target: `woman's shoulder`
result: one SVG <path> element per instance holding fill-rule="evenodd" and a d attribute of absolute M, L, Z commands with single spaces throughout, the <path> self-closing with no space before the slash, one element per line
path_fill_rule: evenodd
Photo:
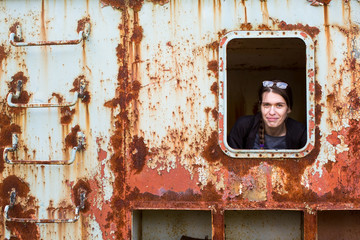
<path fill-rule="evenodd" d="M 300 131 L 302 131 L 306 130 L 306 128 L 304 124 L 295 120 L 291 118 L 288 118 L 286 124 L 288 129 Z"/>
<path fill-rule="evenodd" d="M 247 116 L 243 116 L 237 119 L 236 124 L 237 125 L 247 125 L 253 123 L 255 120 L 256 119 L 258 118 L 257 115 L 245 115 Z"/>

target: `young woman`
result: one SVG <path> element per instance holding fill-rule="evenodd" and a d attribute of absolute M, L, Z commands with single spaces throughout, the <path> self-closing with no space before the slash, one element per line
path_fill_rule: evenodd
<path fill-rule="evenodd" d="M 288 115 L 291 111 L 293 103 L 292 94 L 290 86 L 285 82 L 277 80 L 270 81 L 263 81 L 258 93 L 261 112 L 253 116 L 246 116 L 239 118 L 233 127 L 228 137 L 228 143 L 231 148 L 238 149 L 301 149 L 305 144 L 307 139 L 306 128 L 304 125 L 288 117 Z"/>

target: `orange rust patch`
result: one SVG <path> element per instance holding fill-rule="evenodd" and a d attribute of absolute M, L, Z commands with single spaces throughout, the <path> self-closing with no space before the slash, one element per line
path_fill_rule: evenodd
<path fill-rule="evenodd" d="M 177 168 L 172 169 L 168 172 L 164 171 L 159 174 L 156 169 L 152 169 L 148 168 L 144 169 L 140 174 L 134 174 L 129 178 L 128 183 L 131 188 L 138 189 L 138 193 L 146 193 L 161 196 L 167 193 L 165 192 L 172 191 L 178 193 L 186 193 L 191 188 L 194 194 L 200 194 L 200 188 L 196 184 L 195 176 L 191 181 L 191 174 L 187 170 L 180 166 L 175 167 Z M 151 179 L 151 181 L 148 180 Z"/>
<path fill-rule="evenodd" d="M 90 82 L 86 80 L 84 75 L 80 75 L 75 79 L 73 83 L 73 88 L 69 91 L 72 92 L 80 92 L 80 85 L 81 81 L 84 81 L 87 87 L 89 83 Z M 90 94 L 86 89 L 83 94 L 82 102 L 86 104 L 88 104 L 89 103 L 91 98 Z"/>
<path fill-rule="evenodd" d="M 218 73 L 218 61 L 216 60 L 211 60 L 213 61 L 209 61 L 208 64 L 208 70 L 212 71 L 215 75 L 216 77 Z"/>
<path fill-rule="evenodd" d="M 133 9 L 136 12 L 140 11 L 142 7 L 144 0 L 133 0 L 129 1 L 129 7 Z"/>
<path fill-rule="evenodd" d="M 125 10 L 126 8 L 126 0 L 101 0 L 101 2 L 104 6 L 108 6 L 109 5 L 114 8 L 116 9 Z"/>
<path fill-rule="evenodd" d="M 61 118 L 60 120 L 61 124 L 68 124 L 72 121 L 72 117 L 75 112 L 75 109 L 70 109 L 70 107 L 62 107 L 60 111 L 61 111 Z"/>
<path fill-rule="evenodd" d="M 215 82 L 211 85 L 210 89 L 212 93 L 216 96 L 217 96 L 218 92 L 218 84 L 219 83 Z"/>
<path fill-rule="evenodd" d="M 350 100 L 350 104 L 351 108 L 355 110 L 359 110 L 360 108 L 360 102 L 356 89 L 354 89 L 349 92 L 348 96 Z"/>
<path fill-rule="evenodd" d="M 12 134 L 15 133 L 21 133 L 21 127 L 15 124 L 11 124 L 9 125 L 4 125 L 1 127 L 0 136 L 0 146 L 8 146 L 12 144 Z"/>
<path fill-rule="evenodd" d="M 322 97 L 322 88 L 320 84 L 316 81 L 315 84 L 315 100 L 316 102 L 320 102 Z"/>
<path fill-rule="evenodd" d="M 0 112 L 0 154 L 3 156 L 4 147 L 12 144 L 12 134 L 15 133 L 21 133 L 21 129 L 19 125 L 11 124 L 11 118 L 5 114 Z M 4 160 L 1 156 L 0 162 L 0 174 L 4 169 Z"/>
<path fill-rule="evenodd" d="M 85 24 L 90 22 L 90 18 L 88 17 L 84 17 L 86 18 L 83 18 L 79 20 L 78 21 L 77 30 L 78 34 L 80 31 L 84 31 L 85 29 Z"/>
<path fill-rule="evenodd" d="M 214 121 L 217 121 L 218 119 L 218 113 L 217 108 L 213 108 L 215 109 L 211 109 L 213 110 L 211 111 Z"/>
<path fill-rule="evenodd" d="M 169 201 L 185 201 L 189 202 L 196 201 L 218 201 L 221 199 L 221 195 L 216 191 L 215 187 L 212 183 L 208 183 L 204 188 L 200 190 L 200 193 L 194 192 L 193 188 L 189 188 L 184 191 L 180 192 L 172 191 L 174 190 L 159 189 L 157 194 L 153 194 L 149 192 L 142 192 L 135 186 L 132 191 L 125 197 L 131 201 L 151 201 L 162 202 L 166 205 L 173 206 Z"/>
<path fill-rule="evenodd" d="M 269 25 L 262 24 L 258 26 L 258 30 L 262 30 L 266 31 L 267 30 L 271 30 L 271 27 L 267 26 Z"/>
<path fill-rule="evenodd" d="M 81 130 L 80 129 L 79 125 L 74 126 L 71 130 L 71 133 L 70 133 L 66 136 L 65 141 L 66 148 L 74 147 L 78 146 L 77 136 L 77 132 Z"/>
<path fill-rule="evenodd" d="M 118 44 L 118 46 L 116 48 L 116 53 L 118 62 L 121 62 L 126 56 L 126 51 L 122 44 Z"/>
<path fill-rule="evenodd" d="M 252 27 L 251 23 L 244 23 L 240 25 L 240 29 L 243 30 L 247 30 L 248 31 L 252 30 L 253 27 Z"/>
<path fill-rule="evenodd" d="M 133 31 L 133 35 L 131 36 L 131 40 L 138 44 L 139 43 L 140 43 L 143 37 L 143 29 L 142 27 L 137 25 L 137 26 L 134 27 Z"/>
<path fill-rule="evenodd" d="M 170 0 L 148 0 L 149 2 L 153 2 L 152 3 L 161 5 L 161 6 L 170 2 Z"/>
<path fill-rule="evenodd" d="M 20 22 L 15 22 L 10 28 L 9 30 L 10 32 L 11 33 L 16 33 L 16 31 L 17 26 L 20 25 Z M 18 39 L 18 36 L 17 38 L 16 34 L 15 35 L 15 40 L 18 41 L 23 41 L 23 39 Z"/>
<path fill-rule="evenodd" d="M 338 137 L 338 132 L 334 131 L 333 130 L 331 135 L 327 136 L 326 140 L 331 144 L 334 146 L 336 146 L 336 145 L 341 143 L 341 141 Z"/>
<path fill-rule="evenodd" d="M 137 173 L 141 172 L 145 164 L 146 158 L 149 154 L 148 148 L 144 142 L 144 141 L 143 137 L 141 137 L 135 136 L 129 146 L 130 148 L 130 153 L 132 161 L 132 166 L 136 173 Z"/>
<path fill-rule="evenodd" d="M 26 206 L 34 205 L 34 197 L 28 195 L 30 191 L 28 184 L 19 178 L 14 175 L 11 175 L 6 178 L 0 183 L 1 205 L 1 209 L 10 203 L 10 194 L 13 188 L 15 189 L 17 198 L 26 198 Z M 32 239 L 36 239 L 40 237 L 39 233 L 39 229 L 35 223 L 6 222 L 6 225 L 13 235 L 17 236 L 17 239 L 25 239 L 23 240 Z M 36 210 L 24 210 L 24 206 L 19 204 L 15 204 L 9 211 L 9 216 L 14 217 L 20 217 L 29 218 L 33 216 Z"/>
<path fill-rule="evenodd" d="M 207 45 L 207 47 L 213 50 L 217 50 L 219 47 L 219 42 L 217 41 L 215 41 Z"/>
<path fill-rule="evenodd" d="M 24 90 L 24 87 L 28 80 L 28 79 L 24 74 L 23 72 L 19 72 L 12 76 L 12 80 L 9 84 L 8 82 L 9 92 L 14 93 L 16 92 L 18 81 L 21 80 L 22 82 L 22 90 L 19 98 L 17 99 L 12 99 L 12 102 L 17 103 L 21 103 L 25 104 L 28 103 L 31 96 L 28 92 Z"/>
<path fill-rule="evenodd" d="M 1 45 L 0 48 L 0 66 L 2 62 L 2 61 L 7 58 L 7 52 L 5 50 L 4 45 Z"/>
<path fill-rule="evenodd" d="M 317 1 L 325 4 L 328 4 L 332 1 L 330 0 L 317 0 Z"/>
<path fill-rule="evenodd" d="M 320 32 L 320 30 L 316 27 L 310 27 L 309 25 L 305 25 L 305 26 L 299 23 L 297 24 L 287 24 L 285 21 L 281 21 L 278 26 L 282 30 L 301 30 L 305 32 L 311 36 L 313 38 L 315 38 Z"/>
<path fill-rule="evenodd" d="M 64 98 L 63 99 L 63 95 L 62 97 L 61 95 L 57 93 L 53 93 L 52 96 L 56 98 L 57 98 L 58 102 L 61 103 L 62 103 Z"/>
<path fill-rule="evenodd" d="M 75 205 L 78 206 L 80 205 L 80 192 L 82 191 L 86 191 L 86 198 L 84 207 L 85 208 L 81 211 L 85 213 L 90 210 L 90 204 L 88 200 L 88 197 L 92 190 L 91 190 L 89 182 L 86 180 L 80 179 L 74 186 L 72 190 L 72 192 L 74 200 Z"/>
<path fill-rule="evenodd" d="M 218 133 L 215 131 L 213 131 L 207 142 L 207 144 L 202 154 L 205 159 L 210 162 L 214 162 L 218 161 L 223 154 L 218 144 Z"/>
<path fill-rule="evenodd" d="M 14 175 L 10 175 L 4 179 L 0 185 L 1 202 L 2 206 L 9 204 L 10 198 L 10 194 L 13 188 L 14 189 L 15 189 L 17 197 L 25 197 L 29 194 L 30 190 L 29 186 L 22 180 L 16 176 Z"/>

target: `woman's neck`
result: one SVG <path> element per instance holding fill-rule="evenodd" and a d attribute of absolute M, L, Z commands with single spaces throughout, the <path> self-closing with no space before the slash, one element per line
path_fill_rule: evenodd
<path fill-rule="evenodd" d="M 276 128 L 272 128 L 265 125 L 265 133 L 268 135 L 276 137 L 285 136 L 286 134 L 286 126 L 284 122 L 282 125 Z"/>

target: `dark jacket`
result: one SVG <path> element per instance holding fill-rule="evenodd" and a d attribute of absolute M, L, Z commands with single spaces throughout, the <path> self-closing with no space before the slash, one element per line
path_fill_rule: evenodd
<path fill-rule="evenodd" d="M 239 118 L 231 130 L 227 139 L 229 147 L 236 149 L 253 149 L 256 135 L 258 131 L 260 123 L 261 114 L 258 114 L 250 116 L 246 116 Z M 307 134 L 306 127 L 302 123 L 290 118 L 285 119 L 286 129 L 286 136 L 285 138 L 287 149 L 299 149 L 305 146 L 307 139 Z"/>

